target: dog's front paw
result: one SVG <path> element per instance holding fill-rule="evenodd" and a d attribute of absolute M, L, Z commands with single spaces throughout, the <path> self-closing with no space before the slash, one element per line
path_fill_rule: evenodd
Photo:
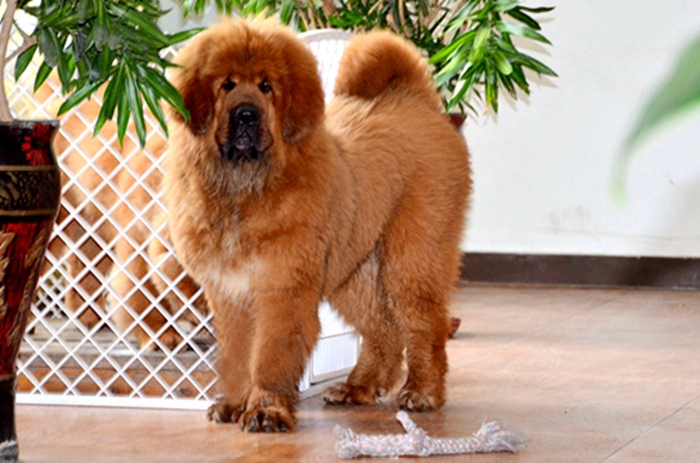
<path fill-rule="evenodd" d="M 326 404 L 331 405 L 367 405 L 379 403 L 384 395 L 384 391 L 357 385 L 353 385 L 346 383 L 338 383 L 328 388 L 323 392 L 322 397 Z"/>
<path fill-rule="evenodd" d="M 440 407 L 444 402 L 444 394 L 437 390 L 425 389 L 413 389 L 405 386 L 400 392 L 398 396 L 397 401 L 399 408 L 403 410 L 415 412 L 425 412 L 434 410 Z"/>
<path fill-rule="evenodd" d="M 249 400 L 247 407 L 240 417 L 239 422 L 242 430 L 249 432 L 263 432 L 267 433 L 280 432 L 288 432 L 292 430 L 295 424 L 295 420 L 292 408 L 289 404 L 289 402 L 284 396 L 276 395 L 268 395 L 255 400 Z"/>
<path fill-rule="evenodd" d="M 207 420 L 222 424 L 223 423 L 238 422 L 239 419 L 244 410 L 245 406 L 234 406 L 226 403 L 221 400 L 217 400 L 217 402 L 210 406 L 207 411 Z"/>

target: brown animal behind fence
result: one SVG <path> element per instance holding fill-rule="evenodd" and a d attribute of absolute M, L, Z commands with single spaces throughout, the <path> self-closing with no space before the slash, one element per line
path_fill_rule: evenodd
<path fill-rule="evenodd" d="M 168 249 L 167 236 L 159 236 L 167 227 L 163 220 L 164 212 L 157 198 L 162 174 L 159 163 L 164 152 L 165 140 L 161 133 L 149 122 L 149 142 L 143 151 L 133 142 L 134 136 L 126 136 L 123 147 L 118 144 L 114 123 L 107 123 L 98 137 L 93 137 L 92 130 L 100 109 L 100 103 L 94 97 L 61 118 L 61 130 L 55 140 L 55 151 L 59 157 L 62 170 L 63 200 L 56 226 L 57 233 L 50 243 L 49 251 L 56 261 L 67 266 L 68 280 L 64 300 L 66 308 L 77 315 L 78 320 L 89 329 L 105 323 L 109 313 L 120 332 L 133 334 L 140 346 L 149 350 L 159 347 L 174 349 L 183 339 L 170 322 L 179 311 L 184 319 L 194 323 L 190 310 L 181 311 L 184 301 L 190 300 L 199 288 L 182 270 L 172 255 L 162 265 L 168 269 L 165 281 L 147 257 L 147 247 Z M 34 94 L 38 102 L 48 102 L 48 110 L 55 114 L 59 103 L 53 99 L 54 91 L 50 81 Z M 201 297 L 194 301 L 195 307 L 203 312 L 205 304 Z M 161 344 L 154 343 L 151 335 L 157 335 Z M 171 288 L 173 281 L 181 295 Z M 110 281 L 112 288 L 111 293 L 106 286 Z M 45 272 L 51 267 L 47 260 Z"/>

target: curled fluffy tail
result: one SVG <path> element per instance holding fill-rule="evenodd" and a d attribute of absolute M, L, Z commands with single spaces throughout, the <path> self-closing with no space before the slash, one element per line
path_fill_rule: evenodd
<path fill-rule="evenodd" d="M 441 99 L 434 83 L 426 61 L 414 45 L 401 37 L 388 31 L 380 31 L 356 36 L 349 43 L 340 61 L 339 70 L 336 80 L 334 92 L 336 96 L 351 96 L 371 100 L 379 97 L 383 94 L 396 91 L 423 99 L 438 110 L 442 109 Z"/>

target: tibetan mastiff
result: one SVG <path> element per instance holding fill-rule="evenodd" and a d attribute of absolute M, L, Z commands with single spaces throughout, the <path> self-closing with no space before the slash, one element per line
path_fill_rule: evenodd
<path fill-rule="evenodd" d="M 363 338 L 359 361 L 347 380 L 324 391 L 327 404 L 374 404 L 401 384 L 396 400 L 400 409 L 428 412 L 445 402 L 445 378 L 448 368 L 445 346 L 450 326 L 447 306 L 458 275 L 464 217 L 471 188 L 468 152 L 464 140 L 442 111 L 441 100 L 424 59 L 415 47 L 389 32 L 368 33 L 352 39 L 341 60 L 332 100 L 326 108 L 316 61 L 310 51 L 289 29 L 264 21 L 226 21 L 200 34 L 180 53 L 172 81 L 183 97 L 191 118 L 173 116 L 163 187 L 172 239 L 180 262 L 203 288 L 214 317 L 221 396 L 208 415 L 217 422 L 237 422 L 250 433 L 292 430 L 299 382 L 320 332 L 317 304 L 325 298 Z"/>

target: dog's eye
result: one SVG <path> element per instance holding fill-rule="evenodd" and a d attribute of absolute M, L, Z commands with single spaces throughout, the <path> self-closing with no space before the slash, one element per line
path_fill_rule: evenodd
<path fill-rule="evenodd" d="M 268 81 L 265 79 L 259 84 L 259 88 L 262 93 L 268 93 L 272 91 L 272 88 Z"/>
<path fill-rule="evenodd" d="M 221 87 L 222 87 L 222 89 L 228 92 L 234 89 L 236 85 L 234 82 L 227 78 L 223 83 Z"/>

